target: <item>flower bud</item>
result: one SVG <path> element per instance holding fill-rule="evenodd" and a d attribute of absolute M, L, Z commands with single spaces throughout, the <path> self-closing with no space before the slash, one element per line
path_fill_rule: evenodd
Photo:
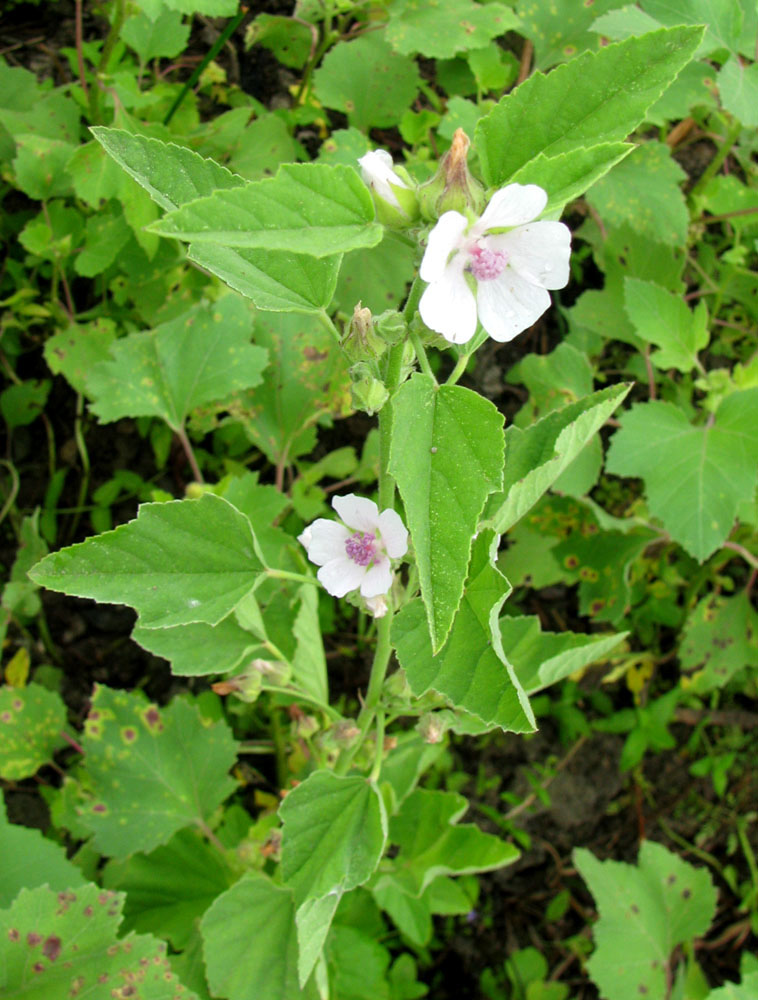
<path fill-rule="evenodd" d="M 443 713 L 427 713 L 419 719 L 416 729 L 427 744 L 437 744 L 441 742 L 449 726 L 448 722 Z"/>
<path fill-rule="evenodd" d="M 381 381 L 373 375 L 369 365 L 363 362 L 355 365 L 350 369 L 351 385 L 351 400 L 354 408 L 372 415 L 380 410 L 384 405 L 389 397 L 389 392 Z"/>
<path fill-rule="evenodd" d="M 454 134 L 451 147 L 442 157 L 437 172 L 432 179 L 420 187 L 418 192 L 419 204 L 422 217 L 429 221 L 435 221 L 446 211 L 457 211 L 471 218 L 479 216 L 485 207 L 485 192 L 481 184 L 472 177 L 468 170 L 467 161 L 470 140 L 462 129 L 457 129 Z"/>
<path fill-rule="evenodd" d="M 342 347 L 349 360 L 353 362 L 361 362 L 377 360 L 386 350 L 387 342 L 375 332 L 373 319 L 370 309 L 363 307 L 360 301 L 356 304 L 347 332 L 342 341 Z"/>
<path fill-rule="evenodd" d="M 390 154 L 382 149 L 367 153 L 358 160 L 364 182 L 369 186 L 376 208 L 378 221 L 390 228 L 406 229 L 418 218 L 418 203 L 416 193 L 411 187 L 410 178 L 402 167 L 395 168 Z"/>

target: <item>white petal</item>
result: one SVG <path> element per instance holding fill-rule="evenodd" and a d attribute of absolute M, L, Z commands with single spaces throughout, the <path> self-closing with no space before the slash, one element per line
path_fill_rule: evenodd
<path fill-rule="evenodd" d="M 386 602 L 384 595 L 367 598 L 365 601 L 367 608 L 375 619 L 381 618 L 385 616 L 388 610 L 387 600 Z"/>
<path fill-rule="evenodd" d="M 392 509 L 385 509 L 379 516 L 377 523 L 385 550 L 391 558 L 401 558 L 407 551 L 408 532 L 397 512 Z"/>
<path fill-rule="evenodd" d="M 345 543 L 351 534 L 345 526 L 335 521 L 324 519 L 319 519 L 303 531 L 298 540 L 305 546 L 310 561 L 321 566 L 335 558 L 345 556 Z"/>
<path fill-rule="evenodd" d="M 517 228 L 506 234 L 487 237 L 484 241 L 489 248 L 507 252 L 509 260 L 509 266 L 519 273 L 525 280 L 549 289 L 564 288 L 569 278 L 569 265 L 571 232 L 563 223 L 551 221 L 540 221 Z"/>
<path fill-rule="evenodd" d="M 376 530 L 379 513 L 377 505 L 369 499 L 350 494 L 345 496 L 335 496 L 332 500 L 332 506 L 344 523 L 353 530 L 372 533 Z"/>
<path fill-rule="evenodd" d="M 389 560 L 385 558 L 379 558 L 374 564 L 366 573 L 360 585 L 360 592 L 364 598 L 370 598 L 386 594 L 390 588 L 392 581 L 392 575 Z"/>
<path fill-rule="evenodd" d="M 461 244 L 463 234 L 468 225 L 468 221 L 461 213 L 450 211 L 443 214 L 429 234 L 427 247 L 422 260 L 419 273 L 422 281 L 433 282 L 442 279 L 447 267 L 449 257 Z"/>
<path fill-rule="evenodd" d="M 360 586 L 363 579 L 367 574 L 365 567 L 359 566 L 345 555 L 343 557 L 333 559 L 318 570 L 317 577 L 330 595 L 337 597 L 343 597 L 349 592 L 356 589 Z"/>
<path fill-rule="evenodd" d="M 453 260 L 440 280 L 430 284 L 424 292 L 419 303 L 419 311 L 424 322 L 429 328 L 441 334 L 452 343 L 465 343 L 473 337 L 476 330 L 476 303 L 474 295 L 467 283 L 463 271 L 467 261 L 464 253 L 459 253 Z"/>
<path fill-rule="evenodd" d="M 533 324 L 550 305 L 550 297 L 547 291 L 523 279 L 508 266 L 499 278 L 489 281 L 483 281 L 478 284 L 477 301 L 480 322 L 489 335 L 498 342 L 508 341 Z"/>
<path fill-rule="evenodd" d="M 369 186 L 374 188 L 383 199 L 396 207 L 400 208 L 397 198 L 390 185 L 391 184 L 407 189 L 407 184 L 393 171 L 393 159 L 386 150 L 377 150 L 366 154 L 358 160 L 364 182 Z"/>
<path fill-rule="evenodd" d="M 513 183 L 495 192 L 482 215 L 472 229 L 471 234 L 478 236 L 490 229 L 519 226 L 536 218 L 545 208 L 548 198 L 546 192 L 537 185 L 522 185 Z"/>

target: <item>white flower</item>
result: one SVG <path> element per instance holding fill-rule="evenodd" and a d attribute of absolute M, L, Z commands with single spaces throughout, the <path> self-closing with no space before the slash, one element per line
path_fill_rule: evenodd
<path fill-rule="evenodd" d="M 391 156 L 386 150 L 377 150 L 368 152 L 358 160 L 364 182 L 376 192 L 378 196 L 402 212 L 403 210 L 391 185 L 408 190 L 408 186 L 397 174 L 393 168 L 393 161 Z"/>
<path fill-rule="evenodd" d="M 330 594 L 339 598 L 358 587 L 363 598 L 371 599 L 387 593 L 392 583 L 391 559 L 403 557 L 407 550 L 408 533 L 398 514 L 392 508 L 379 512 L 377 505 L 370 500 L 350 494 L 333 498 L 332 505 L 343 523 L 320 518 L 304 530 L 298 538 L 306 549 L 309 560 L 321 567 L 316 576 Z"/>
<path fill-rule="evenodd" d="M 546 208 L 547 194 L 541 187 L 514 183 L 496 192 L 479 219 L 471 225 L 460 212 L 446 211 L 429 234 L 428 245 L 421 264 L 420 277 L 430 283 L 420 299 L 419 310 L 424 323 L 453 343 L 465 343 L 474 336 L 478 318 L 487 333 L 498 342 L 508 341 L 533 324 L 551 303 L 548 290 L 565 287 L 569 276 L 570 232 L 564 224 L 552 221 L 531 222 Z M 467 282 L 467 271 L 476 281 L 476 294 Z M 510 231 L 502 233 L 489 232 L 506 228 Z"/>

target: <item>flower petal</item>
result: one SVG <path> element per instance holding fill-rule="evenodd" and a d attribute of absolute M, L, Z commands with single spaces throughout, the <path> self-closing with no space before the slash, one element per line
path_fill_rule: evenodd
<path fill-rule="evenodd" d="M 369 187 L 373 187 L 380 196 L 395 207 L 400 208 L 398 200 L 390 185 L 392 184 L 405 189 L 409 186 L 394 172 L 392 156 L 386 151 L 380 149 L 369 153 L 358 159 L 361 169 L 363 180 Z"/>
<path fill-rule="evenodd" d="M 408 532 L 397 512 L 392 509 L 385 509 L 379 516 L 377 524 L 385 550 L 391 558 L 400 558 L 407 552 Z"/>
<path fill-rule="evenodd" d="M 350 536 L 349 530 L 343 525 L 335 521 L 324 519 L 318 519 L 305 529 L 298 539 L 305 547 L 310 561 L 320 566 L 339 556 L 345 556 L 345 542 Z"/>
<path fill-rule="evenodd" d="M 378 507 L 374 502 L 366 498 L 357 496 L 353 494 L 342 496 L 335 496 L 332 500 L 332 507 L 346 525 L 354 530 L 373 533 L 376 529 L 379 515 Z"/>
<path fill-rule="evenodd" d="M 492 196 L 483 214 L 471 229 L 471 235 L 478 237 L 490 229 L 519 226 L 536 218 L 545 208 L 548 198 L 547 193 L 537 185 L 522 185 L 514 183 L 499 190 Z"/>
<path fill-rule="evenodd" d="M 387 593 L 391 586 L 392 582 L 392 574 L 389 560 L 385 558 L 380 558 L 375 561 L 373 566 L 367 571 L 360 585 L 360 592 L 364 598 L 371 598 Z"/>
<path fill-rule="evenodd" d="M 564 288 L 568 281 L 571 232 L 563 223 L 551 221 L 540 221 L 517 228 L 506 234 L 487 237 L 483 242 L 490 248 L 507 252 L 509 260 L 509 266 L 530 283 L 550 289 Z"/>
<path fill-rule="evenodd" d="M 464 343 L 471 339 L 476 331 L 476 300 L 466 281 L 463 271 L 467 259 L 463 253 L 458 253 L 447 269 L 445 274 L 441 279 L 430 284 L 424 292 L 419 303 L 419 311 L 424 322 L 429 328 L 441 334 L 451 343 Z"/>
<path fill-rule="evenodd" d="M 499 278 L 489 281 L 483 281 L 478 284 L 477 301 L 480 322 L 489 335 L 498 342 L 505 342 L 510 340 L 533 324 L 550 305 L 550 296 L 546 290 L 523 279 L 508 266 Z"/>
<path fill-rule="evenodd" d="M 349 592 L 358 588 L 367 574 L 365 567 L 359 566 L 345 555 L 341 557 L 333 559 L 318 570 L 317 577 L 330 595 L 337 597 L 343 597 Z"/>
<path fill-rule="evenodd" d="M 422 260 L 419 273 L 422 280 L 428 282 L 434 282 L 442 279 L 446 272 L 449 256 L 460 246 L 463 234 L 468 225 L 468 221 L 461 213 L 450 211 L 443 214 L 429 234 L 427 247 Z"/>

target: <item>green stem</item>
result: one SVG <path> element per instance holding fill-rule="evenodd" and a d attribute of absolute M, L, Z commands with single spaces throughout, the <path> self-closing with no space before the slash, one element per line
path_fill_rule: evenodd
<path fill-rule="evenodd" d="M 465 371 L 470 358 L 470 354 L 461 354 L 453 370 L 447 380 L 445 384 L 450 385 L 456 384 Z"/>
<path fill-rule="evenodd" d="M 689 193 L 689 199 L 691 203 L 698 196 L 720 169 L 738 138 L 742 129 L 740 121 L 734 121 L 729 129 L 723 141 L 719 147 L 713 159 Z"/>
<path fill-rule="evenodd" d="M 95 124 L 99 123 L 99 95 L 100 77 L 105 74 L 111 55 L 120 35 L 126 16 L 126 0 L 115 0 L 115 12 L 113 21 L 103 46 L 95 74 L 95 79 L 89 91 L 89 109 L 90 123 Z"/>
<path fill-rule="evenodd" d="M 321 310 L 317 315 L 321 323 L 328 332 L 332 334 L 338 344 L 342 344 L 342 339 L 338 330 L 331 318 L 325 310 Z"/>
<path fill-rule="evenodd" d="M 314 697 L 309 695 L 301 690 L 295 690 L 280 686 L 265 684 L 263 690 L 270 693 L 283 695 L 291 698 L 298 703 L 302 702 L 313 706 L 328 715 L 330 719 L 339 722 L 343 719 L 342 715 L 336 710 Z"/>
<path fill-rule="evenodd" d="M 289 580 L 298 583 L 314 585 L 318 584 L 318 580 L 313 576 L 300 574 L 289 571 L 267 568 L 265 572 L 268 577 L 275 579 Z"/>
<path fill-rule="evenodd" d="M 213 60 L 244 18 L 247 12 L 247 8 L 242 6 L 238 14 L 227 24 L 225 28 L 199 65 L 195 69 L 168 111 L 163 121 L 163 125 L 168 125 L 189 91 L 193 87 L 209 64 Z"/>
<path fill-rule="evenodd" d="M 411 330 L 409 334 L 412 343 L 422 372 L 436 381 L 434 374 L 430 366 L 425 349 L 418 334 Z"/>

